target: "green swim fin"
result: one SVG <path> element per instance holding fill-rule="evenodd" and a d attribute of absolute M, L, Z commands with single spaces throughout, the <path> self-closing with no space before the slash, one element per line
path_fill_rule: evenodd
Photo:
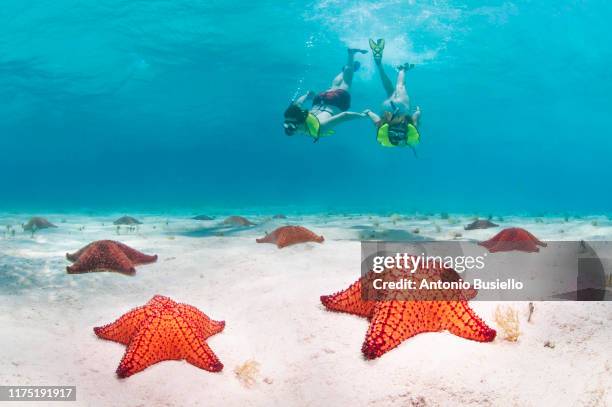
<path fill-rule="evenodd" d="M 369 39 L 369 45 L 372 51 L 374 59 L 377 60 L 381 60 L 382 58 L 383 51 L 385 46 L 385 40 L 383 39 L 379 39 L 375 41 L 371 39 Z"/>

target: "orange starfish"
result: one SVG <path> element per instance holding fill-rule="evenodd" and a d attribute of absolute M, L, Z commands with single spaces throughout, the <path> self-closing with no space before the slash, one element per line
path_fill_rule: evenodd
<path fill-rule="evenodd" d="M 156 295 L 144 306 L 133 309 L 111 324 L 94 328 L 94 332 L 98 337 L 127 345 L 126 351 L 116 371 L 117 375 L 122 378 L 130 376 L 152 365 L 165 360 L 185 360 L 189 363 L 202 369 L 213 372 L 222 371 L 223 365 L 214 354 L 205 341 L 209 337 L 222 331 L 225 325 L 225 321 L 213 321 L 206 315 L 193 306 L 176 302 L 167 297 Z"/>
<path fill-rule="evenodd" d="M 487 248 L 492 253 L 496 252 L 517 250 L 527 252 L 539 252 L 538 245 L 546 248 L 547 244 L 539 240 L 527 230 L 520 228 L 508 228 L 501 231 L 489 240 L 477 244 Z"/>
<path fill-rule="evenodd" d="M 395 268 L 387 271 L 384 276 L 370 272 L 343 291 L 329 296 L 321 296 L 321 301 L 326 308 L 332 311 L 349 313 L 367 318 L 371 321 L 361 351 L 367 359 L 374 359 L 396 347 L 405 340 L 420 333 L 447 330 L 460 337 L 482 342 L 490 342 L 496 337 L 496 331 L 488 327 L 474 312 L 468 305 L 467 300 L 474 297 L 476 293 L 474 289 L 462 290 L 409 290 L 397 292 L 373 290 L 372 282 L 376 279 L 399 281 L 403 279 L 414 281 L 417 287 L 422 280 L 437 281 L 459 281 L 459 276 L 451 268 L 418 269 L 414 274 L 407 269 Z"/>
<path fill-rule="evenodd" d="M 66 254 L 67 259 L 75 263 L 71 266 L 66 267 L 67 273 L 83 273 L 96 271 L 109 270 L 127 274 L 134 274 L 136 265 L 151 263 L 157 261 L 157 255 L 147 255 L 136 250 L 120 242 L 108 240 L 102 240 L 93 242 L 72 254 Z"/>
<path fill-rule="evenodd" d="M 264 238 L 256 239 L 256 243 L 275 243 L 279 249 L 290 245 L 307 242 L 316 242 L 321 243 L 324 241 L 324 237 L 318 235 L 306 228 L 301 226 L 284 226 L 276 229 L 272 232 L 266 235 Z"/>

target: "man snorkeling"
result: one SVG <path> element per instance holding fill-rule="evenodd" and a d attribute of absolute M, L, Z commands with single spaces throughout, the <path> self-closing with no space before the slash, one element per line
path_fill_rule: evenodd
<path fill-rule="evenodd" d="M 343 67 L 342 72 L 335 77 L 330 88 L 318 94 L 311 91 L 293 101 L 284 113 L 284 130 L 286 135 L 291 136 L 299 132 L 307 135 L 313 138 L 314 142 L 318 141 L 321 137 L 330 135 L 334 133 L 333 128 L 343 122 L 366 117 L 365 112 L 361 113 L 349 111 L 351 100 L 350 89 L 354 73 L 361 66 L 354 59 L 356 53 L 366 54 L 367 50 L 357 49 L 348 49 L 348 57 L 347 64 Z M 312 99 L 312 106 L 310 110 L 304 109 L 303 104 Z"/>
<path fill-rule="evenodd" d="M 383 108 L 384 112 L 382 118 L 375 113 L 369 110 L 364 111 L 367 115 L 377 127 L 377 140 L 382 146 L 389 147 L 410 147 L 416 155 L 415 146 L 419 143 L 420 137 L 417 128 L 421 112 L 418 106 L 411 116 L 409 112 L 410 109 L 409 98 L 406 88 L 405 79 L 406 72 L 415 66 L 411 64 L 404 64 L 398 67 L 398 73 L 395 87 L 384 70 L 382 63 L 382 59 L 385 42 L 383 38 L 374 41 L 370 38 L 369 45 L 372 50 L 374 61 L 380 76 L 383 87 L 387 95 L 387 99 L 383 103 Z"/>

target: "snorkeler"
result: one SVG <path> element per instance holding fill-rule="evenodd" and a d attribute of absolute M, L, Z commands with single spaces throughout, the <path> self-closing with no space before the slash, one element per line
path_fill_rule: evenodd
<path fill-rule="evenodd" d="M 330 88 L 318 94 L 311 91 L 293 101 L 284 113 L 284 130 L 286 135 L 291 136 L 298 132 L 305 134 L 313 138 L 314 142 L 318 141 L 321 137 L 333 134 L 332 128 L 343 122 L 366 117 L 366 112 L 360 113 L 348 111 L 351 101 L 350 89 L 354 73 L 361 65 L 353 59 L 356 53 L 366 54 L 367 50 L 357 49 L 348 49 L 348 57 L 347 64 L 343 67 L 342 72 L 335 77 Z M 310 110 L 303 108 L 303 104 L 312 99 L 312 106 Z"/>
<path fill-rule="evenodd" d="M 369 110 L 364 111 L 377 127 L 377 140 L 382 146 L 389 147 L 402 147 L 406 146 L 412 148 L 416 152 L 414 148 L 419 142 L 420 136 L 417 130 L 418 123 L 421 112 L 418 106 L 411 116 L 409 112 L 410 108 L 409 97 L 406 89 L 405 80 L 406 72 L 415 66 L 412 64 L 404 64 L 398 67 L 398 73 L 395 87 L 384 70 L 382 63 L 382 59 L 385 42 L 383 38 L 374 41 L 370 38 L 369 43 L 373 53 L 373 57 L 382 82 L 383 87 L 387 95 L 387 99 L 383 103 L 383 113 L 382 118 L 375 113 Z"/>

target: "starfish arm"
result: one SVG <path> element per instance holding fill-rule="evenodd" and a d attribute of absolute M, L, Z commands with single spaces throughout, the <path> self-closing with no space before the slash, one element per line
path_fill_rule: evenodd
<path fill-rule="evenodd" d="M 160 295 L 155 295 L 152 299 L 147 302 L 146 306 L 150 306 L 156 309 L 161 311 L 164 307 L 168 308 L 172 308 L 178 305 L 177 304 L 177 303 L 168 297 Z"/>
<path fill-rule="evenodd" d="M 201 369 L 213 372 L 218 372 L 222 370 L 224 366 L 217 357 L 204 340 L 203 338 L 198 338 L 192 342 L 192 348 L 190 353 L 185 358 L 187 362 Z"/>
<path fill-rule="evenodd" d="M 124 244 L 119 242 L 114 242 L 117 246 L 130 260 L 134 265 L 146 264 L 156 262 L 159 256 L 155 255 L 147 255 Z"/>
<path fill-rule="evenodd" d="M 297 241 L 293 240 L 291 235 L 289 234 L 291 233 L 284 232 L 283 234 L 282 230 L 278 235 L 277 239 L 276 240 L 276 244 L 279 249 L 282 248 L 295 244 L 300 243 Z"/>
<path fill-rule="evenodd" d="M 66 258 L 71 261 L 74 262 L 78 260 L 79 258 L 86 250 L 90 248 L 93 243 L 90 243 L 77 251 L 71 254 L 70 253 L 66 253 Z"/>
<path fill-rule="evenodd" d="M 127 345 L 137 332 L 147 318 L 148 316 L 146 306 L 138 307 L 128 312 L 112 323 L 99 327 L 93 329 L 95 334 L 100 338 L 117 342 Z"/>
<path fill-rule="evenodd" d="M 276 235 L 275 231 L 273 232 L 268 234 L 262 238 L 256 239 L 256 242 L 259 243 L 275 243 L 276 239 Z"/>
<path fill-rule="evenodd" d="M 283 247 L 295 244 L 309 242 L 315 242 L 322 243 L 324 239 L 323 236 L 319 236 L 310 230 L 304 227 L 300 226 L 289 226 L 284 228 L 282 235 L 282 243 Z"/>
<path fill-rule="evenodd" d="M 497 242 L 492 242 L 488 247 L 489 251 L 492 253 L 503 251 L 504 251 L 504 248 Z"/>
<path fill-rule="evenodd" d="M 174 357 L 176 352 L 168 348 L 167 343 L 160 334 L 162 323 L 162 317 L 156 316 L 147 319 L 143 324 L 129 343 L 125 353 L 116 371 L 117 375 L 122 378 L 128 377 L 154 364 L 164 360 L 179 359 Z"/>
<path fill-rule="evenodd" d="M 83 253 L 73 265 L 67 267 L 67 273 L 82 273 L 103 270 L 109 270 L 118 271 L 127 274 L 135 274 L 135 269 L 132 263 L 124 253 L 110 245 L 95 246 L 95 245 Z"/>
<path fill-rule="evenodd" d="M 371 317 L 375 306 L 375 301 L 363 301 L 361 294 L 361 279 L 359 279 L 345 290 L 331 295 L 320 296 L 320 299 L 322 303 L 328 310 L 347 313 L 369 318 Z"/>
<path fill-rule="evenodd" d="M 442 325 L 434 318 L 429 318 L 431 311 L 431 306 L 437 302 L 431 301 L 385 301 L 377 304 L 364 342 L 362 346 L 362 352 L 367 359 L 372 359 L 377 358 L 392 349 L 396 347 L 405 340 L 420 333 L 425 332 L 439 331 Z"/>
<path fill-rule="evenodd" d="M 547 247 L 547 243 L 541 241 L 537 238 L 530 232 L 529 231 L 525 231 L 535 244 L 536 244 L 543 247 Z"/>
<path fill-rule="evenodd" d="M 493 341 L 496 335 L 496 331 L 485 324 L 475 313 L 469 306 L 466 301 L 447 301 L 445 306 L 444 312 L 445 328 L 455 335 L 465 338 L 481 342 L 488 342 Z"/>
<path fill-rule="evenodd" d="M 479 242 L 478 245 L 482 246 L 488 249 L 491 249 L 494 245 L 494 243 L 490 240 L 487 241 Z"/>
<path fill-rule="evenodd" d="M 302 234 L 303 233 L 309 242 L 310 241 L 321 243 L 324 241 L 324 237 L 318 235 L 312 231 L 306 228 L 300 226 L 299 228 Z"/>
<path fill-rule="evenodd" d="M 203 339 L 207 339 L 209 337 L 222 331 L 225 326 L 225 321 L 214 321 L 205 314 L 195 307 L 187 304 L 178 304 L 178 307 L 182 316 L 190 321 L 196 331 L 202 335 Z"/>
<path fill-rule="evenodd" d="M 177 318 L 173 321 L 178 327 L 181 335 L 177 335 L 183 343 L 181 349 L 183 350 L 181 355 L 188 363 L 205 370 L 213 372 L 217 372 L 223 370 L 223 365 L 204 340 L 218 331 L 222 330 L 225 324 L 223 321 L 219 322 L 213 321 L 200 311 L 192 307 L 192 312 L 196 311 L 199 317 L 195 316 L 184 308 L 180 310 L 182 316 Z"/>

